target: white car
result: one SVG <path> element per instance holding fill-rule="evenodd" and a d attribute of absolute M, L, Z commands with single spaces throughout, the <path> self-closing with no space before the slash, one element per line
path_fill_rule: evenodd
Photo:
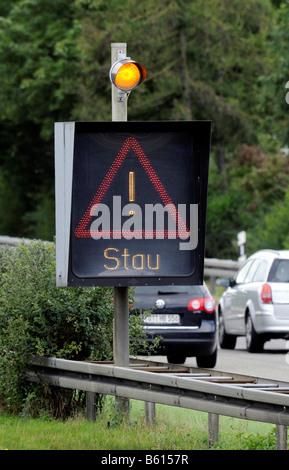
<path fill-rule="evenodd" d="M 218 279 L 217 284 L 227 288 L 220 299 L 218 306 L 219 343 L 222 349 L 234 349 L 238 336 L 245 336 L 247 349 L 250 352 L 261 352 L 265 342 L 273 338 L 289 338 L 289 251 L 261 250 L 250 256 L 240 269 L 234 279 Z"/>

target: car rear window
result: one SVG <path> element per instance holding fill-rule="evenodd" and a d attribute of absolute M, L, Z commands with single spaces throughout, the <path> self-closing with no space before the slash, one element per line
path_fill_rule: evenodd
<path fill-rule="evenodd" d="M 257 268 L 254 274 L 253 281 L 258 282 L 260 282 L 265 281 L 266 277 L 267 267 L 268 269 L 268 263 L 264 260 L 260 260 Z"/>
<path fill-rule="evenodd" d="M 268 277 L 268 281 L 271 282 L 289 282 L 289 259 L 275 259 L 273 263 Z"/>
<path fill-rule="evenodd" d="M 174 286 L 170 285 L 168 286 L 141 286 L 135 287 L 135 294 L 149 294 L 153 295 L 170 294 L 187 294 L 196 296 L 206 294 L 208 294 L 206 286 Z"/>

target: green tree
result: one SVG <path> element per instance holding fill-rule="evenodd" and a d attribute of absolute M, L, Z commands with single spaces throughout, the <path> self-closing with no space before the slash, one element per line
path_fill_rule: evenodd
<path fill-rule="evenodd" d="M 16 235 L 33 235 L 32 225 L 38 220 L 38 228 L 42 226 L 44 221 L 37 206 L 47 205 L 47 200 L 51 199 L 54 178 L 53 149 L 53 130 L 55 120 L 71 120 L 71 108 L 75 97 L 74 78 L 77 71 L 76 66 L 80 52 L 77 48 L 77 40 L 80 30 L 72 2 L 65 0 L 57 0 L 52 4 L 47 0 L 23 0 L 13 3 L 7 16 L 0 17 L 0 98 L 2 103 L 0 113 L 0 127 L 1 147 L 0 166 L 1 178 L 0 229 L 2 233 L 12 233 Z M 4 217 L 7 210 L 7 191 L 9 196 L 9 204 L 13 212 L 13 216 Z M 54 236 L 54 229 L 52 225 L 48 233 L 39 233 L 50 238 Z M 25 219 L 28 215 L 29 222 Z"/>
<path fill-rule="evenodd" d="M 264 215 L 263 219 L 257 227 L 253 230 L 249 231 L 248 236 L 248 245 L 251 253 L 260 249 L 274 249 L 278 250 L 285 249 L 289 249 L 289 221 L 288 217 L 289 205 L 289 190 L 288 188 L 283 200 L 277 201 L 272 205 Z"/>
<path fill-rule="evenodd" d="M 262 112 L 264 116 L 264 122 L 269 133 L 273 137 L 276 143 L 276 135 L 280 144 L 288 147 L 289 143 L 289 131 L 288 122 L 289 104 L 285 99 L 288 92 L 289 70 L 288 45 L 289 37 L 288 23 L 289 21 L 289 4 L 287 0 L 282 0 L 277 11 L 277 18 L 272 30 L 270 43 L 268 45 L 274 66 L 271 68 L 271 72 L 265 77 L 263 77 L 263 88 L 264 92 L 262 96 Z"/>
<path fill-rule="evenodd" d="M 222 176 L 223 187 L 226 186 L 225 170 L 227 162 L 232 159 L 239 145 L 246 144 L 255 145 L 259 139 L 258 134 L 262 117 L 260 113 L 261 76 L 267 75 L 271 65 L 268 55 L 268 36 L 274 22 L 274 10 L 269 0 L 221 1 L 208 2 L 179 0 L 175 1 L 163 0 L 156 5 L 154 1 L 150 0 L 144 4 L 133 0 L 122 2 L 115 0 L 108 4 L 100 0 L 92 0 L 89 4 L 89 14 L 84 18 L 85 56 L 83 71 L 81 102 L 85 105 L 75 109 L 80 118 L 103 119 L 109 114 L 110 91 L 106 77 L 110 64 L 110 42 L 128 42 L 128 52 L 148 66 L 148 77 L 142 86 L 129 99 L 129 120 L 164 120 L 211 119 L 213 123 L 212 143 L 218 171 Z M 97 110 L 94 104 L 97 98 Z"/>
<path fill-rule="evenodd" d="M 129 97 L 128 120 L 169 120 L 210 119 L 213 123 L 210 190 L 208 209 L 208 234 L 214 234 L 213 213 L 218 206 L 218 213 L 225 215 L 228 201 L 240 199 L 242 203 L 237 221 L 231 217 L 219 224 L 218 238 L 225 244 L 240 224 L 244 230 L 255 214 L 251 204 L 249 214 L 246 205 L 252 194 L 253 169 L 249 171 L 246 193 L 237 187 L 241 180 L 237 168 L 242 162 L 239 157 L 241 149 L 245 147 L 272 153 L 273 160 L 279 145 L 279 128 L 285 130 L 284 114 L 274 100 L 275 71 L 281 55 L 285 52 L 286 36 L 287 2 L 275 8 L 269 0 L 217 0 L 213 2 L 170 0 L 140 2 L 136 0 L 73 0 L 57 0 L 52 7 L 48 0 L 18 0 L 4 4 L 1 21 L 0 44 L 0 94 L 2 105 L 0 116 L 0 136 L 3 150 L 0 159 L 0 232 L 15 235 L 34 236 L 51 239 L 54 233 L 53 122 L 63 120 L 86 120 L 105 121 L 111 119 L 111 87 L 108 78 L 112 42 L 127 42 L 128 54 L 145 65 L 148 70 L 148 79 Z M 213 253 L 213 235 L 208 238 L 208 252 Z M 282 37 L 282 48 L 279 54 L 277 46 L 278 36 Z M 285 107 L 285 88 L 282 88 L 282 100 Z M 11 211 L 7 214 L 7 196 Z M 275 197 L 272 189 L 272 200 L 267 203 L 272 204 Z M 261 200 L 257 211 L 262 212 Z M 282 17 L 282 7 L 286 15 Z M 282 75 L 284 81 L 285 64 Z"/>

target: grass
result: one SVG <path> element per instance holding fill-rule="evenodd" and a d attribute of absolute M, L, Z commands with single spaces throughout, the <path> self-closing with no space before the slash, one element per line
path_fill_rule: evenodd
<path fill-rule="evenodd" d="M 207 427 L 208 415 L 204 413 L 156 404 L 156 422 L 154 426 L 149 426 L 145 424 L 144 403 L 131 400 L 130 424 L 114 424 L 113 407 L 114 402 L 112 398 L 108 397 L 105 411 L 97 418 L 96 422 L 89 422 L 82 417 L 63 421 L 44 418 L 38 419 L 27 419 L 0 414 L 0 451 L 5 449 L 12 450 L 207 450 Z M 275 426 L 232 418 L 220 417 L 219 442 L 212 447 L 214 449 L 231 450 L 250 449 L 275 449 Z"/>

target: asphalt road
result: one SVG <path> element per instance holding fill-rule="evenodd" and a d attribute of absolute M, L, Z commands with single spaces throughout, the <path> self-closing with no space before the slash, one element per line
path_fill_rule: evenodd
<path fill-rule="evenodd" d="M 215 369 L 221 371 L 231 373 L 235 373 L 253 376 L 262 378 L 279 380 L 289 382 L 289 341 L 281 340 L 272 340 L 264 344 L 264 349 L 262 353 L 250 353 L 246 351 L 244 338 L 238 337 L 236 347 L 234 350 L 227 350 L 219 349 L 217 363 Z M 196 367 L 196 362 L 195 358 L 188 358 L 184 364 Z M 157 356 L 152 359 L 159 361 L 166 361 L 166 356 Z"/>
<path fill-rule="evenodd" d="M 264 344 L 264 349 L 262 353 L 250 353 L 246 350 L 244 338 L 238 337 L 236 347 L 234 350 L 224 350 L 219 348 L 216 369 L 222 371 L 250 375 L 262 378 L 280 380 L 289 382 L 289 341 L 281 340 L 272 340 Z M 194 357 L 187 360 L 186 364 L 191 365 L 195 365 L 196 363 Z"/>

